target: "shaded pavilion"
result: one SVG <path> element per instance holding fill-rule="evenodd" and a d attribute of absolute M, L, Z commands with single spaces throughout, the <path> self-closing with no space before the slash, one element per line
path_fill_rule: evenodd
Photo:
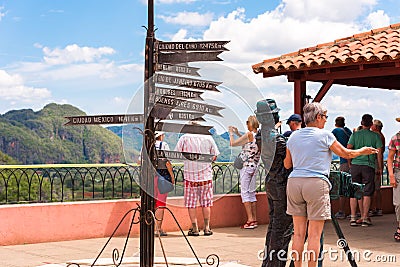
<path fill-rule="evenodd" d="M 394 90 L 400 90 L 400 22 L 387 27 L 375 29 L 336 40 L 332 42 L 320 44 L 274 58 L 267 59 L 262 62 L 252 66 L 253 70 L 256 74 L 262 73 L 264 78 L 286 75 L 289 82 L 294 82 L 294 113 L 303 114 L 302 108 L 308 100 L 306 88 L 306 81 L 321 82 L 321 86 L 313 101 L 317 102 L 321 101 L 333 84 Z"/>

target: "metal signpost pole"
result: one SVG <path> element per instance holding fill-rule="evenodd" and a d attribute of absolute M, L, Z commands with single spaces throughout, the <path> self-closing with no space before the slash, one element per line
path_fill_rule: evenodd
<path fill-rule="evenodd" d="M 144 122 L 145 126 L 144 130 L 142 154 L 141 188 L 141 203 L 140 240 L 140 267 L 152 267 L 154 263 L 154 223 L 152 222 L 153 218 L 149 215 L 148 211 L 154 211 L 154 200 L 153 196 L 154 188 L 154 173 L 153 169 L 154 153 L 154 148 L 153 144 L 154 140 L 154 117 L 152 117 L 149 110 L 150 104 L 150 97 L 155 89 L 151 79 L 154 73 L 153 55 L 154 47 L 154 0 L 148 0 L 148 23 L 146 39 L 145 56 L 145 77 L 144 100 Z"/>

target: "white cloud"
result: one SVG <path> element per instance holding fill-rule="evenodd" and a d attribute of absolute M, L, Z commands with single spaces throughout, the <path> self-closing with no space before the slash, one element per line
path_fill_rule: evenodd
<path fill-rule="evenodd" d="M 322 43 L 329 42 L 361 32 L 369 30 L 371 25 L 377 26 L 378 20 L 380 24 L 385 23 L 386 15 L 380 12 L 372 12 L 368 23 L 365 19 L 377 3 L 377 0 L 339 0 L 335 1 L 327 0 L 316 1 L 312 0 L 282 0 L 281 4 L 274 9 L 263 13 L 254 18 L 248 19 L 244 8 L 239 8 L 226 15 L 211 22 L 209 28 L 204 32 L 202 40 L 231 40 L 227 46 L 232 52 L 224 52 L 221 56 L 228 65 L 237 69 L 248 75 L 252 75 L 251 65 L 260 62 L 265 59 L 275 57 L 307 47 Z M 173 38 L 179 37 L 179 40 L 191 40 L 190 32 L 179 30 Z M 371 20 L 376 20 L 375 24 Z"/>
<path fill-rule="evenodd" d="M 201 14 L 197 12 L 189 12 L 183 11 L 185 12 L 180 12 L 176 14 L 173 16 L 167 16 L 159 15 L 158 17 L 165 21 L 167 23 L 190 26 L 205 26 L 209 25 L 213 18 L 213 13 L 208 12 L 208 13 Z"/>
<path fill-rule="evenodd" d="M 245 9 L 239 8 L 211 22 L 209 27 L 204 32 L 201 40 L 228 40 L 232 41 L 226 46 L 231 50 L 221 54 L 225 64 L 239 71 L 249 77 L 258 87 L 265 97 L 276 99 L 281 110 L 281 115 L 284 119 L 293 112 L 293 83 L 288 82 L 286 76 L 264 79 L 261 74 L 256 75 L 252 72 L 251 65 L 261 62 L 266 59 L 297 51 L 302 48 L 308 47 L 346 37 L 375 28 L 386 26 L 390 25 L 390 18 L 385 12 L 373 9 L 377 4 L 377 0 L 339 0 L 335 1 L 327 0 L 283 0 L 276 9 L 265 12 L 253 18 L 247 18 Z M 383 119 L 388 116 L 382 109 L 387 110 L 385 103 L 394 96 L 399 100 L 399 95 L 391 91 L 340 86 L 333 86 L 322 102 L 328 107 L 331 116 L 328 122 L 327 129 L 334 128 L 334 117 L 342 114 L 346 116 L 349 127 L 353 127 L 358 125 L 362 114 L 370 112 L 377 118 Z M 188 41 L 195 40 L 190 36 L 191 32 L 181 28 L 171 40 L 182 41 Z M 320 83 L 307 83 L 307 93 L 314 97 L 321 85 Z M 393 129 L 390 124 L 386 124 L 386 130 L 390 133 Z"/>
<path fill-rule="evenodd" d="M 180 29 L 176 34 L 172 36 L 171 40 L 182 41 L 187 40 L 186 38 L 187 34 L 187 30 L 183 29 Z"/>
<path fill-rule="evenodd" d="M 5 70 L 0 70 L 0 99 L 11 100 L 19 100 L 25 102 L 31 102 L 42 99 L 45 99 L 51 96 L 51 92 L 46 88 L 37 88 L 24 85 L 24 81 L 20 75 L 9 75 Z"/>
<path fill-rule="evenodd" d="M 318 20 L 337 22 L 352 22 L 355 17 L 358 17 L 365 12 L 370 10 L 373 6 L 377 4 L 377 0 L 334 0 L 336 1 L 328 0 L 282 0 L 282 4 L 280 7 L 284 16 L 290 17 L 301 21 Z"/>
<path fill-rule="evenodd" d="M 42 49 L 43 47 L 43 45 L 39 43 L 34 43 L 34 45 L 32 45 L 36 48 Z"/>
<path fill-rule="evenodd" d="M 366 20 L 369 26 L 370 24 L 371 28 L 378 28 L 390 25 L 390 19 L 388 15 L 382 10 L 378 10 L 376 11 L 371 13 L 367 16 Z"/>
<path fill-rule="evenodd" d="M 84 62 L 89 63 L 99 59 L 105 55 L 111 55 L 115 53 L 115 49 L 108 47 L 102 47 L 98 48 L 88 47 L 81 47 L 76 44 L 66 46 L 64 49 L 54 48 L 56 49 L 51 49 L 47 47 L 43 47 L 44 59 L 47 64 L 54 65 L 67 64 L 79 62 Z"/>
<path fill-rule="evenodd" d="M 119 74 L 133 71 L 133 67 L 128 67 L 128 65 L 122 67 L 116 66 L 114 62 L 102 62 L 98 63 L 94 63 L 89 63 L 71 64 L 59 66 L 54 66 L 48 65 L 44 63 L 24 63 L 18 66 L 14 71 L 18 72 L 31 79 L 42 81 L 56 81 L 77 80 L 86 78 L 95 77 L 98 79 L 109 79 L 116 78 Z"/>
<path fill-rule="evenodd" d="M 121 106 L 126 106 L 130 103 L 131 99 L 128 97 L 123 97 L 117 96 L 113 98 L 113 104 Z"/>
<path fill-rule="evenodd" d="M 232 52 L 228 52 L 223 55 L 225 61 L 239 65 L 248 64 L 249 68 L 253 64 L 260 62 L 265 58 L 278 56 L 282 54 L 292 52 L 302 48 L 314 45 L 350 35 L 359 32 L 360 28 L 356 23 L 347 23 L 315 20 L 304 21 L 288 16 L 284 16 L 281 9 L 279 8 L 270 12 L 266 12 L 251 20 L 245 20 L 245 9 L 238 9 L 232 12 L 227 17 L 222 17 L 211 23 L 209 29 L 204 32 L 204 39 L 209 40 L 231 40 L 231 42 L 227 45 Z"/>
<path fill-rule="evenodd" d="M 2 20 L 2 16 L 3 18 L 6 14 L 6 12 L 3 12 L 4 8 L 4 6 L 0 6 L 0 22 Z"/>
<path fill-rule="evenodd" d="M 61 9 L 55 10 L 57 9 L 52 9 L 47 12 L 52 13 L 64 13 L 64 10 L 59 10 Z"/>
<path fill-rule="evenodd" d="M 18 62 L 8 66 L 9 73 L 18 74 L 31 84 L 33 83 L 42 87 L 51 87 L 54 92 L 68 88 L 71 90 L 79 90 L 82 86 L 85 88 L 82 92 L 107 88 L 113 88 L 130 85 L 131 86 L 142 82 L 143 78 L 143 64 L 139 63 L 135 64 L 124 61 L 119 63 L 104 57 L 104 55 L 110 55 L 115 53 L 115 49 L 108 47 L 95 48 L 91 47 L 80 47 L 76 45 L 69 45 L 62 49 L 45 47 L 38 42 L 33 45 L 38 48 L 42 48 L 44 60 L 37 62 Z"/>

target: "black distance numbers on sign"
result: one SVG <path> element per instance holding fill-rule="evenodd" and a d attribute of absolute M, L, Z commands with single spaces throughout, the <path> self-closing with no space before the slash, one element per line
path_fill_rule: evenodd
<path fill-rule="evenodd" d="M 220 110 L 224 109 L 224 108 L 212 105 L 195 102 L 172 98 L 171 97 L 159 96 L 161 97 L 156 97 L 156 103 L 155 110 L 159 104 L 162 105 L 176 109 L 183 110 L 193 111 L 201 113 L 209 114 L 223 117 L 222 116 L 219 112 Z"/>
<path fill-rule="evenodd" d="M 224 47 L 226 44 L 230 42 L 231 41 L 210 41 L 188 42 L 165 42 L 159 41 L 157 42 L 156 43 L 156 50 L 161 51 L 229 51 L 228 49 Z"/>
<path fill-rule="evenodd" d="M 157 64 L 158 63 L 167 63 L 176 64 L 192 62 L 209 61 L 223 61 L 222 59 L 218 57 L 219 54 L 223 52 L 224 51 L 211 51 L 209 52 L 183 52 L 161 53 L 157 53 L 155 59 Z"/>
<path fill-rule="evenodd" d="M 181 160 L 186 160 L 204 162 L 213 162 L 213 160 L 215 156 L 214 155 L 204 154 L 186 152 L 182 152 L 166 150 L 157 150 L 157 154 L 159 158 L 163 158 Z"/>
<path fill-rule="evenodd" d="M 169 85 L 173 85 L 181 87 L 185 87 L 202 90 L 208 90 L 215 91 L 219 92 L 219 91 L 216 87 L 223 83 L 219 82 L 211 81 L 195 79 L 176 76 L 161 74 L 156 74 L 154 77 L 156 83 L 164 84 Z"/>
<path fill-rule="evenodd" d="M 81 116 L 70 116 L 66 117 L 69 121 L 63 125 L 69 126 L 70 125 L 87 125 L 110 124 L 128 124 L 143 123 L 143 114 L 127 114 L 125 115 L 103 115 Z"/>
<path fill-rule="evenodd" d="M 156 96 L 166 96 L 182 98 L 199 100 L 203 100 L 200 95 L 204 93 L 203 92 L 199 92 L 189 91 L 179 89 L 169 88 L 160 87 L 156 87 L 155 90 L 155 91 Z"/>
<path fill-rule="evenodd" d="M 168 107 L 159 105 L 159 106 L 154 107 L 151 111 L 151 116 L 158 118 L 162 120 L 171 120 L 192 121 L 205 121 L 205 119 L 201 117 L 205 115 L 202 113 L 193 112 L 179 111 L 172 111 L 172 107 Z"/>
<path fill-rule="evenodd" d="M 156 125 L 155 130 L 158 131 L 170 132 L 179 133 L 188 133 L 197 134 L 210 135 L 212 134 L 208 131 L 213 127 L 211 126 L 191 125 L 189 125 L 174 123 L 158 122 Z"/>
<path fill-rule="evenodd" d="M 176 74 L 181 74 L 193 76 L 200 76 L 200 74 L 198 72 L 199 68 L 192 67 L 180 65 L 164 64 L 156 64 L 156 71 L 168 72 Z"/>

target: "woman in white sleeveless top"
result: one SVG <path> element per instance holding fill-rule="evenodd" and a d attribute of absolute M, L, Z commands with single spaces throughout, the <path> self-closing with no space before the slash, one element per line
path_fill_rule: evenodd
<path fill-rule="evenodd" d="M 247 229 L 253 229 L 258 226 L 256 212 L 256 178 L 260 157 L 260 152 L 256 143 L 256 136 L 259 125 L 258 121 L 254 115 L 248 117 L 247 123 L 248 133 L 241 135 L 236 127 L 230 126 L 229 128 L 230 142 L 230 146 L 242 146 L 242 157 L 244 161 L 243 167 L 240 172 L 241 198 L 245 208 L 247 216 L 247 222 L 240 228 Z M 236 134 L 239 138 L 235 140 L 233 135 Z"/>

